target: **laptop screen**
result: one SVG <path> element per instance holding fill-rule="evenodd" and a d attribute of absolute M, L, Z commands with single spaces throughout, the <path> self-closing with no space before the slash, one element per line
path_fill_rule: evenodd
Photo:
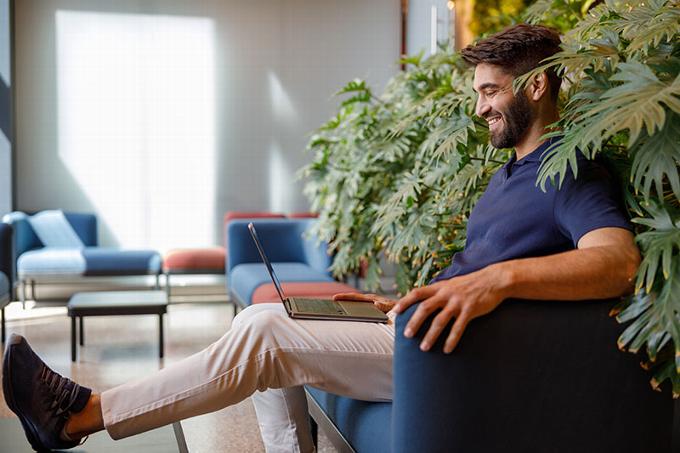
<path fill-rule="evenodd" d="M 283 302 L 287 299 L 284 293 L 281 285 L 268 258 L 267 257 L 257 235 L 255 228 L 251 221 L 248 225 L 249 231 L 255 243 L 259 253 L 268 271 L 282 302 Z"/>

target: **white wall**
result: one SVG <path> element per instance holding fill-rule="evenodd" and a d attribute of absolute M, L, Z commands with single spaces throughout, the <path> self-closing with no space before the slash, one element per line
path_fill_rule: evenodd
<path fill-rule="evenodd" d="M 11 153 L 12 149 L 11 140 L 11 106 L 10 97 L 11 81 L 10 44 L 10 15 L 9 0 L 0 0 L 0 127 L 0 162 L 0 217 L 11 210 L 12 198 L 12 189 L 11 170 L 12 166 Z"/>
<path fill-rule="evenodd" d="M 303 151 L 310 132 L 331 116 L 339 103 L 331 95 L 352 77 L 366 78 L 379 90 L 396 71 L 399 52 L 399 0 L 206 0 L 199 2 L 173 0 L 65 1 L 23 0 L 16 3 L 17 175 L 17 209 L 28 210 L 51 208 L 97 212 L 101 218 L 100 235 L 103 244 L 168 248 L 222 243 L 222 214 L 228 210 L 308 210 L 301 183 L 293 181 L 296 170 L 310 159 Z"/>

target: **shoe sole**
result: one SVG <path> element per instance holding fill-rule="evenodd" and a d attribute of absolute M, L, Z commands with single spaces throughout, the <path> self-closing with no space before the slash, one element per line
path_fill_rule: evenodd
<path fill-rule="evenodd" d="M 27 438 L 33 449 L 38 452 L 47 452 L 52 451 L 42 445 L 38 438 L 37 431 L 31 422 L 23 417 L 18 409 L 13 397 L 13 393 L 9 376 L 11 375 L 10 363 L 11 347 L 24 341 L 23 337 L 13 334 L 8 341 L 3 362 L 3 390 L 7 406 L 17 415 L 21 423 Z"/>

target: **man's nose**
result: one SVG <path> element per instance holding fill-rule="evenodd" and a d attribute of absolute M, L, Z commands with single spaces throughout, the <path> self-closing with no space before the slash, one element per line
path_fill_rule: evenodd
<path fill-rule="evenodd" d="M 475 110 L 475 114 L 478 116 L 483 118 L 484 116 L 490 109 L 488 102 L 480 95 L 477 99 Z"/>

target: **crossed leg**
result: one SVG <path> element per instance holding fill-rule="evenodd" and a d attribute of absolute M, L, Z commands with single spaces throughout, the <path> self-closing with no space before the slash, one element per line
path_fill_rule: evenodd
<path fill-rule="evenodd" d="M 244 309 L 234 320 L 232 327 L 223 337 L 204 350 L 145 378 L 116 387 L 101 394 L 101 410 L 104 426 L 112 438 L 117 439 L 133 435 L 183 419 L 214 411 L 239 402 L 258 391 L 264 392 L 255 397 L 256 408 L 267 449 L 272 452 L 277 446 L 292 451 L 307 451 L 311 447 L 307 422 L 306 404 L 302 404 L 302 385 L 309 385 L 337 394 L 367 401 L 389 401 L 392 397 L 392 364 L 394 333 L 392 325 L 356 322 L 295 320 L 289 318 L 280 304 L 261 304 Z M 281 440 L 292 443 L 283 446 Z"/>

